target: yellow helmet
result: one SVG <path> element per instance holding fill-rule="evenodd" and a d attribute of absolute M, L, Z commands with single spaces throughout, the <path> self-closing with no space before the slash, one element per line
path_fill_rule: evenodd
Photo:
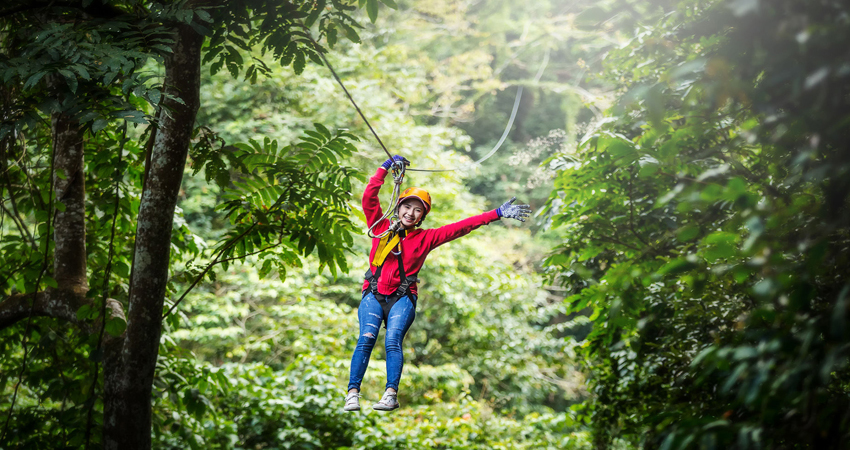
<path fill-rule="evenodd" d="M 423 189 L 416 187 L 411 187 L 402 192 L 399 198 L 396 207 L 396 211 L 402 202 L 410 198 L 415 198 L 421 201 L 425 208 L 424 212 L 420 221 L 416 226 L 420 225 L 430 211 L 431 207 L 431 197 L 429 193 Z"/>

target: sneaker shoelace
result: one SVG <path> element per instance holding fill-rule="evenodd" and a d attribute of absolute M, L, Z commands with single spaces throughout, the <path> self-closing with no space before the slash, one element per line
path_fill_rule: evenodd
<path fill-rule="evenodd" d="M 381 403 L 389 406 L 393 404 L 392 400 L 394 400 L 397 398 L 397 394 L 389 393 L 390 392 L 385 392 L 380 402 Z"/>

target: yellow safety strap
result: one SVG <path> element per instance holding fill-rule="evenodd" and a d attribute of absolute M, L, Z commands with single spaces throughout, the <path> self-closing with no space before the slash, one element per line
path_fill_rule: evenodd
<path fill-rule="evenodd" d="M 398 247 L 398 251 L 401 251 L 400 244 L 400 240 L 398 234 L 393 233 L 381 238 L 372 263 L 373 266 L 381 266 L 387 257 L 394 248 Z M 414 230 L 407 233 L 406 237 L 410 237 L 420 230 Z"/>
<path fill-rule="evenodd" d="M 398 245 L 399 241 L 399 236 L 393 232 L 392 234 L 384 236 L 380 240 L 375 256 L 372 262 L 372 266 L 381 266 L 386 258 L 392 250 L 392 249 Z"/>

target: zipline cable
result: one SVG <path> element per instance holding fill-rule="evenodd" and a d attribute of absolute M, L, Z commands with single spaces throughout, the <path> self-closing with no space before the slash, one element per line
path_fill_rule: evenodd
<path fill-rule="evenodd" d="M 510 117 L 505 129 L 500 139 L 491 151 L 483 157 L 464 168 L 469 168 L 474 167 L 493 156 L 505 141 L 511 129 L 518 110 L 523 91 L 523 85 L 518 86 L 514 103 Z M 535 84 L 539 81 L 548 63 L 549 57 L 549 50 L 547 49 L 540 67 L 534 79 Z M 455 168 L 453 169 L 407 169 L 411 171 L 428 172 L 442 172 L 459 170 Z"/>
<path fill-rule="evenodd" d="M 475 167 L 492 156 L 501 146 L 507 137 L 514 121 L 522 95 L 523 90 L 523 86 L 518 86 L 517 92 L 511 114 L 507 125 L 500 139 L 491 151 L 487 153 L 484 157 L 474 162 L 465 168 Z M 455 171 L 461 168 L 454 168 L 452 169 L 407 169 L 412 171 L 427 172 L 446 172 Z"/>
<path fill-rule="evenodd" d="M 353 105 L 372 133 L 382 148 L 391 160 L 393 157 L 388 150 L 359 107 L 356 103 L 327 59 L 319 44 L 314 40 L 307 29 L 305 34 L 313 44 L 316 51 L 329 69 L 336 80 L 343 90 L 350 101 Z"/>

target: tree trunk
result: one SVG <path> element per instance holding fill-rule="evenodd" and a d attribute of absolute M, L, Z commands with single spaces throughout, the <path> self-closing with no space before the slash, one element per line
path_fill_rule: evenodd
<path fill-rule="evenodd" d="M 176 27 L 174 50 L 166 62 L 165 93 L 182 99 L 184 105 L 165 96 L 162 106 L 165 110 L 161 117 L 147 170 L 149 174 L 142 195 L 137 224 L 136 243 L 129 296 L 128 327 L 122 344 L 108 345 L 104 368 L 104 448 L 118 450 L 151 449 L 151 394 L 161 332 L 163 307 L 168 275 L 170 245 L 173 217 L 199 103 L 200 69 L 200 51 L 203 38 L 188 25 L 182 24 Z"/>
<path fill-rule="evenodd" d="M 85 178 L 83 171 L 83 152 L 82 137 L 79 122 L 66 114 L 56 113 L 52 119 L 55 173 L 54 178 L 54 193 L 57 203 L 62 203 L 64 211 L 58 208 L 55 210 L 54 251 L 54 277 L 60 290 L 69 290 L 79 295 L 84 295 L 88 289 L 86 270 Z"/>

